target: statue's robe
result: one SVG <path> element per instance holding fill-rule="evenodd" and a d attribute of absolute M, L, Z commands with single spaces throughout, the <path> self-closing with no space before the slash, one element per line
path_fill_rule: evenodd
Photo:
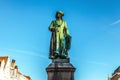
<path fill-rule="evenodd" d="M 66 22 L 62 20 L 55 20 L 53 21 L 52 21 L 49 27 L 49 29 L 52 33 L 50 44 L 50 51 L 49 58 L 54 57 L 56 52 L 57 54 L 58 52 L 58 56 L 59 55 L 65 54 L 65 52 L 63 52 L 66 48 L 67 46 L 66 45 L 67 43 L 65 39 L 66 39 L 69 41 L 71 40 L 69 40 L 71 37 L 69 35 L 69 33 Z M 68 35 L 70 37 L 67 38 L 66 38 Z"/>

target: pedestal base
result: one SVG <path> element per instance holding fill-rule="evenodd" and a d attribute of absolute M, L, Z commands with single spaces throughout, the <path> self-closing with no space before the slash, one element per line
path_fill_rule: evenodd
<path fill-rule="evenodd" d="M 52 62 L 46 69 L 48 76 L 48 80 L 74 80 L 74 75 L 75 69 L 71 63 L 70 65 L 69 59 L 53 59 Z"/>

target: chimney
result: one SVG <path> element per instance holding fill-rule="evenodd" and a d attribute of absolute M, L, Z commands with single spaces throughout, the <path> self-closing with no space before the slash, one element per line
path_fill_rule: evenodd
<path fill-rule="evenodd" d="M 17 75 L 18 72 L 18 66 L 16 64 L 15 69 Z"/>
<path fill-rule="evenodd" d="M 15 61 L 16 60 L 12 59 L 11 68 L 14 69 L 15 67 Z"/>
<path fill-rule="evenodd" d="M 108 74 L 108 80 L 112 80 L 111 79 Z"/>

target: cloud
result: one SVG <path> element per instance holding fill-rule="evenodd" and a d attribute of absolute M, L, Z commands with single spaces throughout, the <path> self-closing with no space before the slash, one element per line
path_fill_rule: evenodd
<path fill-rule="evenodd" d="M 47 57 L 43 55 L 39 54 L 41 53 L 37 53 L 30 51 L 23 50 L 11 49 L 6 48 L 4 49 L 11 52 L 22 53 L 20 54 L 25 54 L 33 56 L 42 58 L 47 59 Z"/>
<path fill-rule="evenodd" d="M 120 19 L 116 21 L 115 21 L 109 25 L 115 25 L 120 23 Z"/>
<path fill-rule="evenodd" d="M 87 63 L 98 65 L 107 66 L 108 64 L 102 62 L 90 61 Z"/>

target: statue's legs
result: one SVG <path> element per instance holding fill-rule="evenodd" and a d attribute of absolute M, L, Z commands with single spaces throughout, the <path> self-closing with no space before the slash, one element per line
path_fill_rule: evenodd
<path fill-rule="evenodd" d="M 66 47 L 66 41 L 67 40 L 63 39 L 61 41 L 61 55 L 66 58 L 68 57 Z"/>
<path fill-rule="evenodd" d="M 59 33 L 56 33 L 55 42 L 55 44 L 54 57 L 58 58 L 57 57 L 67 58 L 68 56 L 66 46 L 66 39 L 64 38 L 61 39 Z"/>

